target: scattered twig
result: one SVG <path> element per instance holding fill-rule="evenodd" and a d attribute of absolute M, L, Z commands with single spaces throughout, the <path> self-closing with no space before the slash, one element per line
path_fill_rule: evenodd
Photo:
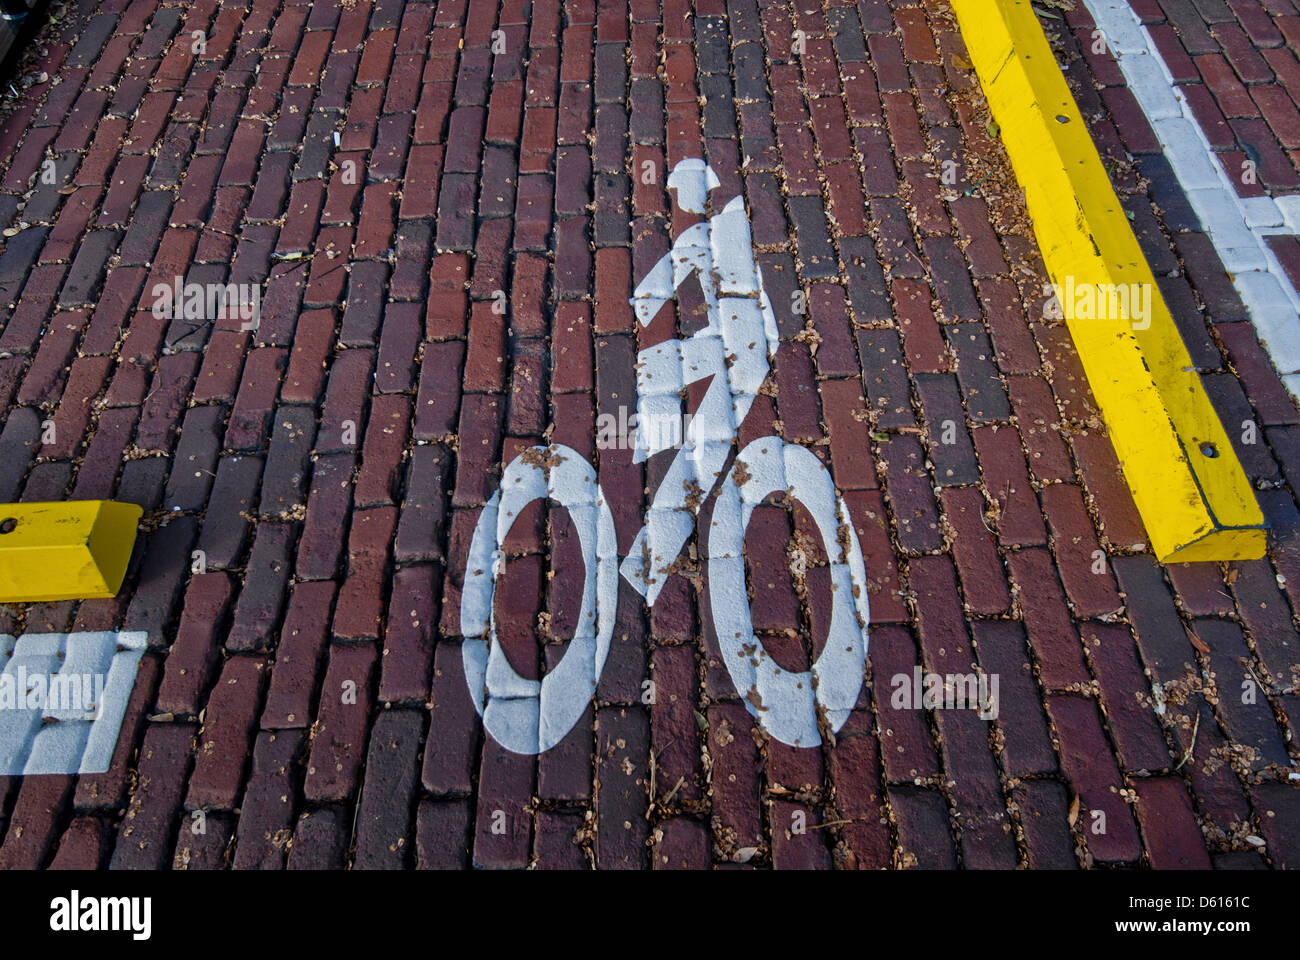
<path fill-rule="evenodd" d="M 1191 757 L 1196 741 L 1199 728 L 1200 713 L 1198 712 L 1195 719 L 1191 740 L 1182 758 L 1176 766 L 1175 771 L 1181 769 Z"/>
<path fill-rule="evenodd" d="M 662 805 L 666 805 L 672 798 L 684 783 L 684 775 L 678 778 L 678 780 L 671 791 L 666 795 L 661 803 Z"/>

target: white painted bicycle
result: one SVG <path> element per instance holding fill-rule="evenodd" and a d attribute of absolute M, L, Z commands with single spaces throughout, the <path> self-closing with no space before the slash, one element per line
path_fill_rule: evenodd
<path fill-rule="evenodd" d="M 823 463 L 809 450 L 771 435 L 752 441 L 741 451 L 723 483 L 717 482 L 743 421 L 769 371 L 779 341 L 775 319 L 753 252 L 743 197 L 736 196 L 719 213 L 687 229 L 636 288 L 632 303 L 639 321 L 646 326 L 689 276 L 697 273 L 708 309 L 708 324 L 692 336 L 646 348 L 638 354 L 636 461 L 675 446 L 681 447 L 657 490 L 629 553 L 620 563 L 613 518 L 592 465 L 574 449 L 558 444 L 530 448 L 511 462 L 478 520 L 470 549 L 460 608 L 464 667 L 470 693 L 488 733 L 508 751 L 536 755 L 556 745 L 575 725 L 592 699 L 610 649 L 620 574 L 653 606 L 693 528 L 700 505 L 716 486 L 717 496 L 707 540 L 707 574 L 712 618 L 724 663 L 747 708 L 776 740 L 807 748 L 820 744 L 819 718 L 837 732 L 857 701 L 864 677 L 869 613 L 863 555 L 847 509 Z M 519 676 L 500 645 L 494 611 L 495 586 L 505 561 L 502 546 L 520 513 L 535 500 L 551 500 L 566 509 L 577 532 L 586 572 L 577 627 L 563 658 L 539 681 Z M 832 610 L 825 646 L 808 671 L 792 672 L 778 667 L 754 632 L 745 581 L 744 538 L 754 508 L 776 491 L 801 503 L 817 526 L 831 570 Z M 720 184 L 715 172 L 699 159 L 679 161 L 667 180 L 681 210 L 704 215 L 709 191 Z M 679 420 L 681 392 L 688 384 L 714 377 L 697 411 L 683 431 L 645 430 L 644 425 Z"/>

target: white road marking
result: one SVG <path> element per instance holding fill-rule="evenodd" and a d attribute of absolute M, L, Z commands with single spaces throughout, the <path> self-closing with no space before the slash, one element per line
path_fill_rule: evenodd
<path fill-rule="evenodd" d="M 761 272 L 753 256 L 751 233 L 743 198 L 735 197 L 716 215 L 683 231 L 671 248 L 635 289 L 632 302 L 643 325 L 648 324 L 675 290 L 690 277 L 697 275 L 707 308 L 707 325 L 689 338 L 648 347 L 637 354 L 638 418 L 643 425 L 678 416 L 681 388 L 712 376 L 712 383 L 686 430 L 683 444 L 655 494 L 644 528 L 639 532 L 620 571 L 652 606 L 669 576 L 668 572 L 691 534 L 700 505 L 717 482 L 738 431 L 770 369 L 770 360 L 780 341 L 772 306 L 763 289 Z M 703 208 L 697 190 L 718 180 L 706 167 L 703 181 L 694 165 L 680 178 L 679 201 Z M 638 430 L 635 459 L 639 462 L 667 447 Z M 668 179 L 675 186 L 681 164 Z M 663 290 L 671 274 L 671 290 Z"/>
<path fill-rule="evenodd" d="M 1152 37 L 1126 0 L 1083 0 L 1124 74 L 1129 89 L 1146 115 L 1187 198 L 1220 257 L 1282 379 L 1292 394 L 1300 397 L 1300 295 L 1264 238 L 1272 235 L 1300 235 L 1300 197 L 1239 197 L 1224 166 L 1219 163 L 1184 94 L 1177 86 Z"/>
<path fill-rule="evenodd" d="M 579 720 L 595 692 L 609 652 L 620 573 L 652 606 L 694 529 L 699 508 L 716 486 L 741 425 L 767 376 L 780 336 L 756 261 L 743 197 L 735 197 L 717 215 L 686 229 L 637 286 L 631 302 L 642 325 L 648 325 L 686 279 L 698 276 L 708 312 L 707 324 L 690 337 L 645 348 L 638 353 L 636 463 L 681 443 L 647 510 L 645 521 L 620 569 L 613 520 L 592 466 L 568 446 L 534 447 L 507 466 L 499 489 L 481 512 L 470 548 L 461 602 L 462 655 L 467 684 L 486 731 L 506 749 L 523 754 L 541 753 L 558 743 Z M 865 569 L 857 536 L 826 468 L 813 452 L 770 435 L 749 443 L 720 489 L 708 536 L 711 613 L 728 670 L 748 709 L 774 738 L 791 745 L 811 747 L 820 744 L 819 715 L 836 732 L 848 718 L 864 682 L 869 617 Z M 536 682 L 519 676 L 499 644 L 494 605 L 495 586 L 505 561 L 500 548 L 521 510 L 540 498 L 566 506 L 578 531 L 585 576 L 578 628 L 559 664 Z M 744 536 L 754 506 L 776 491 L 787 492 L 805 506 L 817 524 L 831 565 L 831 620 L 823 652 L 808 671 L 784 672 L 768 655 L 754 633 L 745 583 Z M 685 160 L 668 177 L 680 208 L 701 214 L 718 177 L 701 160 Z M 697 411 L 678 434 L 641 427 L 678 420 L 685 386 L 712 378 Z M 742 466 L 750 475 L 738 486 Z"/>
<path fill-rule="evenodd" d="M 709 534 L 708 580 L 716 634 L 724 663 L 747 708 L 775 738 L 792 746 L 814 746 L 820 743 L 816 705 L 820 705 L 831 731 L 839 731 L 855 704 L 864 678 L 869 613 L 863 557 L 856 536 L 850 536 L 847 551 L 841 550 L 838 538 L 841 525 L 852 531 L 851 522 L 825 467 L 812 451 L 773 436 L 754 440 L 739 453 L 736 465 L 720 488 Z M 744 536 L 754 510 L 773 491 L 788 491 L 815 518 L 830 564 L 832 597 L 831 620 L 823 651 L 808 671 L 790 672 L 778 667 L 754 632 L 745 583 Z M 748 475 L 743 484 L 737 484 L 737 471 L 742 463 Z"/>
<path fill-rule="evenodd" d="M 108 771 L 137 672 L 138 664 L 148 645 L 146 632 L 82 632 L 76 633 L 25 634 L 17 638 L 0 634 L 0 762 L 0 775 L 93 774 Z"/>
<path fill-rule="evenodd" d="M 504 747 L 519 754 L 538 754 L 555 745 L 572 729 L 592 697 L 608 655 L 617 601 L 617 549 L 612 515 L 589 464 L 579 453 L 560 444 L 547 448 L 532 448 L 532 456 L 516 458 L 506 469 L 499 490 L 480 515 L 472 543 L 462 595 L 461 620 L 463 664 L 470 692 L 487 731 Z M 585 572 L 582 601 L 575 633 L 558 665 L 538 681 L 523 678 L 513 669 L 498 641 L 493 600 L 495 585 L 506 560 L 499 549 L 522 510 L 537 499 L 551 499 L 567 509 L 578 536 Z"/>

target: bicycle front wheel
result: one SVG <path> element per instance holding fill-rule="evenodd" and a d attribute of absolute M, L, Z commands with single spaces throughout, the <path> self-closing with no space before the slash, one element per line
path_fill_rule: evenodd
<path fill-rule="evenodd" d="M 708 579 L 712 618 L 724 663 L 747 708 L 774 738 L 791 746 L 811 747 L 820 744 L 819 711 L 832 732 L 839 731 L 855 705 L 864 680 L 868 639 L 869 607 L 861 548 L 843 500 L 837 496 L 829 471 L 810 450 L 769 435 L 753 441 L 742 450 L 718 493 L 709 533 Z M 830 563 L 832 606 L 828 632 L 822 652 L 807 671 L 785 671 L 773 660 L 754 631 L 745 582 L 744 537 L 755 507 L 773 492 L 784 492 L 803 505 L 815 522 Z"/>

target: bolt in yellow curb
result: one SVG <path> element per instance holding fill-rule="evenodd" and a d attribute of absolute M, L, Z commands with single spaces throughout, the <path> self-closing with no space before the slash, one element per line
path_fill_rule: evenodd
<path fill-rule="evenodd" d="M 112 597 L 120 587 L 129 562 L 142 510 L 138 505 L 108 501 L 75 501 L 0 505 L 0 602 L 27 602 Z"/>
<path fill-rule="evenodd" d="M 950 0 L 1026 202 L 1047 270 L 1057 290 L 1085 288 L 1111 291 L 1143 284 L 1151 293 L 1150 310 L 1140 324 L 1122 317 L 1079 318 L 1071 308 L 1065 311 L 1067 325 L 1157 557 L 1163 562 L 1251 560 L 1265 555 L 1265 523 L 1249 481 L 1212 406 L 1116 194 L 1029 0 Z"/>

